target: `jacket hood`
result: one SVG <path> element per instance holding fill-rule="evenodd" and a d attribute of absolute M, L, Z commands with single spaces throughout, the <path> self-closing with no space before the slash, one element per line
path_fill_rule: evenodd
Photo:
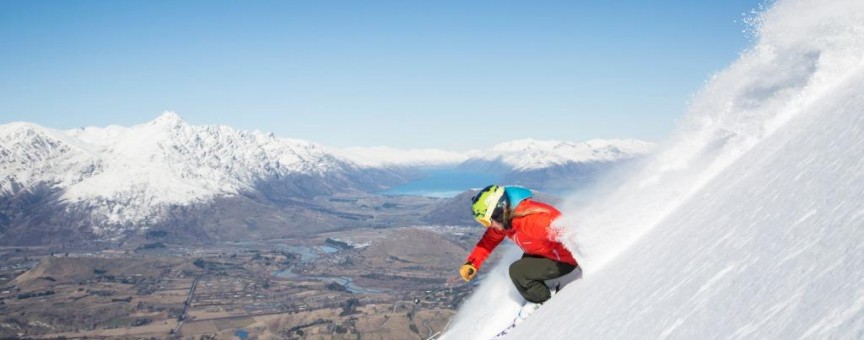
<path fill-rule="evenodd" d="M 510 203 L 510 207 L 516 208 L 522 201 L 533 196 L 532 192 L 528 189 L 523 187 L 513 186 L 506 186 L 505 189 L 505 193 Z"/>

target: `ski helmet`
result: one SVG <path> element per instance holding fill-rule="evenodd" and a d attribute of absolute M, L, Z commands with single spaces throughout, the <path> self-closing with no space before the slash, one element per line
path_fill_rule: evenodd
<path fill-rule="evenodd" d="M 504 187 L 496 185 L 489 185 L 477 193 L 472 199 L 472 208 L 475 219 L 482 225 L 488 228 L 493 220 L 499 221 L 504 208 L 506 207 L 506 200 L 504 195 L 505 191 Z"/>

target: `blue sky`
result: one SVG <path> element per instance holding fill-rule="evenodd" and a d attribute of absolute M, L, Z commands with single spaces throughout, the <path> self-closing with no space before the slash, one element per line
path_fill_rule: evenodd
<path fill-rule="evenodd" d="M 578 141 L 596 138 L 635 138 L 660 141 L 686 111 L 687 102 L 712 74 L 725 68 L 751 43 L 744 20 L 760 1 L 350 1 L 18 1 L 0 1 L 0 123 L 27 121 L 54 128 L 141 124 L 170 109 L 194 125 L 226 124 L 239 129 L 273 132 L 278 136 L 308 140 L 330 146 L 388 146 L 402 148 L 438 148 L 458 151 L 486 148 L 496 143 L 519 138 Z"/>

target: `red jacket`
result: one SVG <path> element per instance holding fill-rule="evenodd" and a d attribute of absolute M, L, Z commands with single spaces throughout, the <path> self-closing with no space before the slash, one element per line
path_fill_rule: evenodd
<path fill-rule="evenodd" d="M 560 216 L 560 212 L 550 205 L 527 198 L 518 205 L 513 214 L 517 216 L 523 213 L 532 212 L 524 216 L 514 217 L 511 221 L 511 229 L 500 231 L 489 227 L 466 260 L 479 269 L 488 256 L 505 237 L 509 238 L 527 254 L 542 256 L 553 260 L 570 264 L 576 266 L 577 262 L 572 255 L 557 239 L 557 235 L 550 227 L 552 222 Z"/>

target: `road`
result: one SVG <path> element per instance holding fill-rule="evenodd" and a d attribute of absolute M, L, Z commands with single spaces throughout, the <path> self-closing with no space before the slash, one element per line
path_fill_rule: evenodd
<path fill-rule="evenodd" d="M 188 314 L 190 307 L 191 309 L 191 304 L 196 288 L 202 277 L 199 276 L 194 279 L 192 284 L 190 288 L 188 296 L 184 304 L 184 309 L 182 313 L 178 318 L 178 322 L 177 327 L 173 330 L 172 334 L 176 337 L 180 334 L 180 330 Z"/>

